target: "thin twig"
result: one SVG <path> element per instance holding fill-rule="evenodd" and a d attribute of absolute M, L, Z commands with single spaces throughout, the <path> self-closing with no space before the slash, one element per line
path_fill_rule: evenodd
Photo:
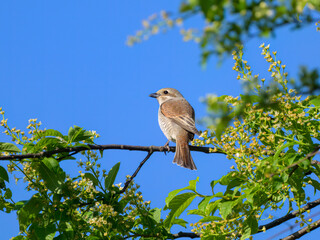
<path fill-rule="evenodd" d="M 107 145 L 87 145 L 87 147 L 81 146 L 76 147 L 60 148 L 55 150 L 49 151 L 45 151 L 37 153 L 21 154 L 14 154 L 6 156 L 0 156 L 0 160 L 18 160 L 34 158 L 38 158 L 49 157 L 55 154 L 69 152 L 76 152 L 92 150 L 107 150 L 112 149 L 123 150 L 140 151 L 144 151 L 149 152 L 152 147 L 152 152 L 175 152 L 176 147 L 169 147 L 169 148 L 161 146 L 140 146 L 130 145 L 112 144 Z M 217 151 L 213 152 L 213 148 L 207 147 L 190 146 L 190 150 L 199 152 L 208 153 L 217 153 L 226 154 L 221 151 Z"/>
<path fill-rule="evenodd" d="M 121 193 L 125 192 L 131 182 L 135 177 L 138 173 L 146 161 L 150 158 L 153 153 L 153 149 L 151 148 L 149 152 L 142 162 L 139 165 L 133 174 L 125 183 L 123 189 L 119 192 Z"/>
<path fill-rule="evenodd" d="M 306 155 L 307 156 L 302 159 L 294 163 L 287 167 L 285 168 L 288 169 L 292 167 L 296 166 L 306 160 L 309 159 L 314 156 L 318 153 L 320 149 L 320 145 L 318 145 L 315 149 L 315 150 Z"/>
<path fill-rule="evenodd" d="M 72 153 L 70 153 L 64 156 L 62 156 L 58 158 L 57 157 L 57 161 L 63 160 L 64 159 L 68 157 L 70 157 L 78 153 L 79 153 L 79 151 L 75 151 Z"/>
<path fill-rule="evenodd" d="M 289 174 L 289 178 L 291 176 L 298 167 L 298 165 L 308 159 L 310 160 L 313 157 L 318 153 L 320 149 L 320 145 L 318 145 L 315 149 L 315 150 L 309 153 L 303 158 L 296 162 L 290 165 L 283 169 L 280 173 L 281 173 L 291 168 L 293 168 Z M 272 177 L 276 174 L 271 174 L 271 178 Z"/>
<path fill-rule="evenodd" d="M 298 239 L 304 235 L 310 232 L 311 231 L 315 230 L 316 228 L 320 227 L 320 220 L 318 220 L 314 222 L 310 224 L 310 225 L 303 228 L 294 233 L 289 235 L 289 236 L 286 237 L 281 239 L 282 240 L 291 240 Z"/>

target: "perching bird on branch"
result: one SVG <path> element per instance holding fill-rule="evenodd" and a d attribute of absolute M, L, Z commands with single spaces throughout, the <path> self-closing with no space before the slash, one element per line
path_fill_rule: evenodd
<path fill-rule="evenodd" d="M 164 145 L 168 147 L 170 141 L 176 142 L 176 151 L 173 162 L 180 166 L 193 170 L 197 169 L 194 163 L 190 153 L 188 142 L 194 139 L 194 134 L 200 135 L 199 131 L 195 128 L 195 115 L 194 110 L 191 105 L 187 102 L 180 92 L 175 89 L 171 88 L 164 88 L 154 93 L 150 94 L 150 97 L 156 98 L 159 104 L 158 119 L 160 127 L 162 131 L 168 140 L 168 142 Z"/>

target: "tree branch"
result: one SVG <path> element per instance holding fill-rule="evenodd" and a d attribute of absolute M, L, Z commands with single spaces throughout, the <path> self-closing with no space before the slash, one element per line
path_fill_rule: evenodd
<path fill-rule="evenodd" d="M 285 229 L 279 232 L 278 232 L 271 236 L 267 239 L 264 240 L 272 240 L 277 239 L 278 236 L 282 235 L 287 232 L 289 231 L 292 232 L 292 230 L 296 227 L 300 225 L 300 223 L 298 222 L 294 222 L 296 223 L 291 224 Z M 313 219 L 315 217 L 320 215 L 320 211 L 319 211 L 309 216 L 308 214 L 308 218 L 305 220 Z"/>
<path fill-rule="evenodd" d="M 291 176 L 297 169 L 299 164 L 308 159 L 310 160 L 313 157 L 318 153 L 320 149 L 320 145 L 316 146 L 314 150 L 306 155 L 305 157 L 294 163 L 290 165 L 283 169 L 280 173 L 281 173 L 291 168 L 293 168 L 289 174 L 289 177 L 291 177 Z M 316 164 L 316 162 L 311 161 L 312 164 Z M 272 177 L 276 174 L 271 174 L 271 178 Z"/>
<path fill-rule="evenodd" d="M 307 203 L 304 207 L 301 208 L 275 220 L 267 224 L 259 226 L 259 230 L 267 230 L 277 226 L 293 218 L 304 212 L 317 206 L 320 205 L 320 198 L 312 202 Z M 261 231 L 257 233 L 264 232 L 262 231 Z"/>
<path fill-rule="evenodd" d="M 104 150 L 115 149 L 120 150 L 141 151 L 149 152 L 152 149 L 153 152 L 175 152 L 176 147 L 169 147 L 169 148 L 161 146 L 142 146 L 128 145 L 112 144 L 107 145 L 87 145 L 87 147 L 82 146 L 76 147 L 60 148 L 55 150 L 49 151 L 45 151 L 37 153 L 19 154 L 14 154 L 6 156 L 0 156 L 0 160 L 20 160 L 30 158 L 38 158 L 49 157 L 57 153 L 76 152 L 92 150 Z M 212 148 L 206 147 L 190 146 L 190 150 L 199 152 L 208 153 L 217 153 L 226 154 L 221 151 L 217 151 L 213 152 Z"/>
<path fill-rule="evenodd" d="M 308 226 L 305 227 L 294 233 L 289 235 L 289 236 L 286 237 L 281 239 L 282 240 L 290 240 L 299 239 L 299 238 L 313 230 L 314 230 L 319 227 L 320 227 L 320 220 L 318 220 L 312 223 Z"/>
<path fill-rule="evenodd" d="M 125 192 L 128 187 L 130 183 L 135 177 L 138 173 L 146 161 L 150 158 L 153 153 L 152 147 L 148 154 L 144 159 L 139 165 L 138 167 L 133 174 L 125 183 L 123 188 L 120 192 L 120 194 Z"/>
<path fill-rule="evenodd" d="M 306 205 L 298 210 L 292 212 L 269 223 L 264 225 L 260 225 L 258 228 L 260 231 L 255 234 L 264 232 L 261 230 L 267 230 L 277 226 L 291 219 L 296 217 L 300 214 L 319 205 L 320 205 L 320 198 L 312 202 L 307 203 Z M 172 235 L 174 239 L 183 237 L 196 238 L 200 238 L 200 234 L 193 233 L 189 232 L 180 232 L 176 234 L 172 234 Z M 289 240 L 287 239 L 282 239 L 285 240 Z M 297 238 L 293 238 L 291 239 L 295 239 Z M 303 229 L 299 230 L 302 231 Z M 306 234 L 305 232 L 303 235 Z"/>
<path fill-rule="evenodd" d="M 196 238 L 200 238 L 200 234 L 189 232 L 178 232 L 180 233 L 172 234 L 173 239 L 175 239 L 185 237 L 192 238 L 190 239 Z"/>

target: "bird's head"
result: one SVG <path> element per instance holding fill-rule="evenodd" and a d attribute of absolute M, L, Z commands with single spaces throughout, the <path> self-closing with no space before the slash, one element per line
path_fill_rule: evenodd
<path fill-rule="evenodd" d="M 154 93 L 150 94 L 149 96 L 157 99 L 160 105 L 165 102 L 172 99 L 183 98 L 182 94 L 177 90 L 172 88 L 163 88 Z"/>

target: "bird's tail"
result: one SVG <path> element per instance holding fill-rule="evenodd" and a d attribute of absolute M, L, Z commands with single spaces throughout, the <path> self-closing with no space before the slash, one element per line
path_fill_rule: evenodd
<path fill-rule="evenodd" d="M 180 166 L 187 168 L 191 170 L 197 170 L 197 169 L 193 160 L 190 152 L 188 143 L 184 141 L 179 141 L 179 139 L 177 139 L 176 144 L 176 151 L 173 162 Z"/>

